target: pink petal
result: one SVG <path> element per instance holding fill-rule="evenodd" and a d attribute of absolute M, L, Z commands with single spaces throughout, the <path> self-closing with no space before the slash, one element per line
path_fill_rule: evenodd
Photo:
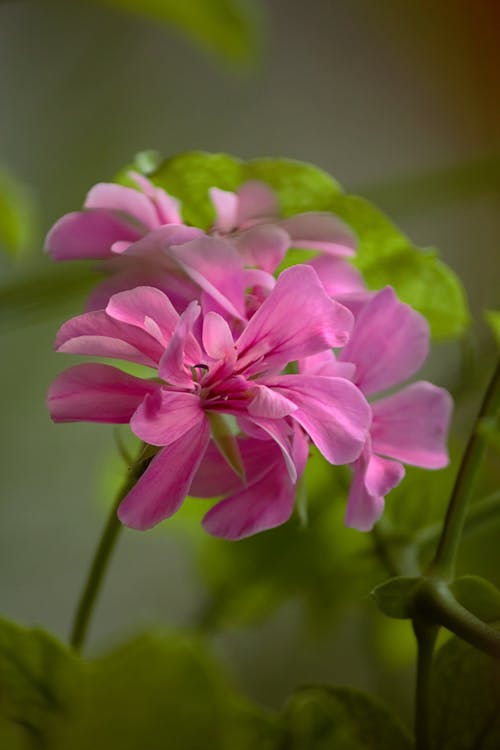
<path fill-rule="evenodd" d="M 235 193 L 214 187 L 209 189 L 209 194 L 216 211 L 216 218 L 214 223 L 214 227 L 223 233 L 229 233 L 233 231 L 237 225 L 238 197 Z"/>
<path fill-rule="evenodd" d="M 145 530 L 152 527 L 161 521 L 171 516 L 178 510 L 187 494 L 193 478 L 203 457 L 209 441 L 209 428 L 206 419 L 201 425 L 197 426 L 163 449 L 157 454 L 143 475 L 124 499 L 118 509 L 118 516 L 124 525 L 139 530 Z"/>
<path fill-rule="evenodd" d="M 357 387 L 346 379 L 321 376 L 295 375 L 286 375 L 275 378 L 265 378 L 262 382 L 283 394 L 299 408 L 290 416 L 301 425 L 328 461 L 334 464 L 343 464 L 352 462 L 359 456 L 367 439 L 371 416 L 371 410 L 364 397 Z"/>
<path fill-rule="evenodd" d="M 84 206 L 88 209 L 102 209 L 113 210 L 125 214 L 133 219 L 139 224 L 138 229 L 143 233 L 149 229 L 153 229 L 160 226 L 155 208 L 150 199 L 136 189 L 112 183 L 99 183 L 92 188 L 87 195 Z"/>
<path fill-rule="evenodd" d="M 276 527 L 286 522 L 292 514 L 296 488 L 291 482 L 284 468 L 279 466 L 272 466 L 268 472 L 259 480 L 252 485 L 217 503 L 205 516 L 202 522 L 204 529 L 211 535 L 227 539 L 236 540 Z"/>
<path fill-rule="evenodd" d="M 279 215 L 279 207 L 277 197 L 273 190 L 267 184 L 254 180 L 250 180 L 241 185 L 237 192 L 238 198 L 238 205 L 236 225 L 240 228 L 244 228 L 246 223 L 260 222 L 274 218 Z"/>
<path fill-rule="evenodd" d="M 202 335 L 203 345 L 206 352 L 210 357 L 216 360 L 220 360 L 224 359 L 229 362 L 234 363 L 236 356 L 235 348 L 232 334 L 228 324 L 222 316 L 215 312 L 208 312 L 205 316 L 203 322 L 203 331 Z"/>
<path fill-rule="evenodd" d="M 384 497 L 380 495 L 371 495 L 367 490 L 364 481 L 364 467 L 361 460 L 356 461 L 353 467 L 354 471 L 353 478 L 349 494 L 347 507 L 344 522 L 347 527 L 367 532 L 372 530 L 374 524 L 378 521 L 382 514 L 384 509 Z"/>
<path fill-rule="evenodd" d="M 354 256 L 356 249 L 356 237 L 345 224 L 333 214 L 320 212 L 306 212 L 308 213 L 297 214 L 281 221 L 279 225 L 289 233 L 292 246 L 306 249 L 317 250 L 330 255 L 339 256 Z"/>
<path fill-rule="evenodd" d="M 386 455 L 409 464 L 431 469 L 437 469 L 446 466 L 449 461 L 446 444 L 447 436 L 452 409 L 452 399 L 447 391 L 423 380 L 401 390 L 397 393 L 372 404 L 373 422 L 371 431 L 373 450 L 378 453 Z"/>
<path fill-rule="evenodd" d="M 278 419 L 291 414 L 297 410 L 297 406 L 291 401 L 277 391 L 262 385 L 257 385 L 252 388 L 252 391 L 255 395 L 248 407 L 248 411 L 251 416 L 264 417 L 271 419 Z"/>
<path fill-rule="evenodd" d="M 271 450 L 267 457 L 267 471 L 261 475 L 247 487 L 216 504 L 205 516 L 202 523 L 205 529 L 212 535 L 235 540 L 278 526 L 287 521 L 292 513 L 296 490 L 296 486 L 284 469 L 283 464 L 274 457 Z M 294 434 L 293 445 L 293 458 L 299 478 L 302 474 L 307 460 L 308 449 L 307 442 L 299 428 Z M 262 441 L 262 447 L 268 450 L 273 446 L 268 445 L 269 441 Z"/>
<path fill-rule="evenodd" d="M 355 370 L 355 365 L 347 362 L 339 362 L 336 358 L 333 350 L 326 350 L 299 361 L 299 373 L 305 375 L 320 375 L 345 378 L 349 380 L 354 380 Z"/>
<path fill-rule="evenodd" d="M 242 232 L 234 238 L 233 243 L 244 261 L 245 265 L 254 266 L 268 272 L 273 272 L 283 259 L 290 243 L 288 234 L 278 226 L 269 224 L 263 224 L 248 229 Z"/>
<path fill-rule="evenodd" d="M 205 237 L 170 249 L 169 255 L 187 275 L 191 279 L 208 294 L 228 313 L 237 319 L 244 320 L 244 302 L 245 280 L 241 258 L 232 246 L 224 240 L 209 237 Z"/>
<path fill-rule="evenodd" d="M 201 311 L 198 303 L 193 300 L 180 317 L 175 331 L 169 343 L 162 356 L 158 370 L 160 377 L 164 380 L 178 387 L 192 389 L 193 385 L 192 375 L 187 368 L 202 361 L 202 351 L 193 335 L 193 327 Z"/>
<path fill-rule="evenodd" d="M 102 364 L 80 364 L 61 373 L 50 386 L 48 397 L 48 407 L 52 418 L 55 422 L 84 421 L 110 423 L 128 423 L 137 407 L 148 394 L 153 394 L 158 388 L 157 384 L 131 376 L 113 367 Z"/>
<path fill-rule="evenodd" d="M 106 313 L 115 320 L 137 327 L 153 335 L 151 326 L 147 321 L 153 321 L 159 334 L 160 343 L 165 345 L 170 341 L 179 320 L 179 315 L 166 295 L 155 287 L 141 286 L 136 288 L 115 294 L 110 299 L 106 308 Z"/>
<path fill-rule="evenodd" d="M 154 203 L 158 214 L 158 218 L 161 224 L 182 224 L 182 219 L 180 213 L 180 202 L 175 198 L 166 193 L 163 189 L 157 187 L 143 175 L 130 170 L 129 175 L 147 197 L 151 199 Z"/>
<path fill-rule="evenodd" d="M 253 316 L 236 343 L 239 354 L 239 367 L 243 369 L 255 364 L 257 369 L 263 357 L 267 366 L 277 366 L 306 357 L 333 346 L 343 346 L 347 340 L 353 324 L 353 316 L 346 308 L 329 298 L 313 269 L 305 265 L 297 265 L 286 270 L 279 276 L 275 288 Z"/>
<path fill-rule="evenodd" d="M 356 367 L 356 384 L 368 395 L 384 390 L 404 381 L 420 368 L 427 356 L 429 348 L 429 329 L 425 318 L 407 305 L 399 301 L 391 287 L 386 287 L 375 295 L 363 308 L 357 319 L 351 338 L 340 355 L 340 360 L 354 363 Z"/>
<path fill-rule="evenodd" d="M 152 336 L 136 327 L 115 320 L 107 315 L 105 311 L 101 310 L 82 314 L 67 321 L 59 330 L 56 338 L 55 347 L 57 351 L 75 354 L 115 358 L 155 367 L 161 357 L 164 347 Z"/>
<path fill-rule="evenodd" d="M 320 255 L 307 263 L 313 267 L 328 294 L 333 297 L 365 291 L 365 287 L 362 275 L 351 263 L 340 258 L 332 257 L 328 255 Z"/>
<path fill-rule="evenodd" d="M 213 441 L 211 441 L 191 485 L 190 494 L 196 497 L 214 497 L 228 494 L 243 488 L 243 483 L 241 479 L 229 465 L 218 449 Z M 282 455 L 278 446 L 274 441 L 267 439 L 263 440 L 247 437 L 240 437 L 237 442 L 245 470 L 247 484 L 252 484 L 269 470 L 270 465 L 282 464 Z"/>
<path fill-rule="evenodd" d="M 168 251 L 175 246 L 179 246 L 205 236 L 201 229 L 194 227 L 172 224 L 170 224 L 153 230 L 140 239 L 129 246 L 122 254 L 128 257 L 133 256 L 139 257 L 143 259 L 150 256 L 158 258 L 168 265 Z M 161 258 L 166 252 L 167 258 Z"/>
<path fill-rule="evenodd" d="M 131 419 L 130 424 L 132 431 L 145 442 L 157 446 L 166 446 L 174 442 L 187 432 L 202 424 L 206 419 L 202 409 L 200 398 L 197 394 L 168 391 L 164 388 L 157 388 L 153 394 L 146 397 L 138 407 Z"/>
<path fill-rule="evenodd" d="M 141 235 L 140 231 L 120 218 L 107 211 L 93 210 L 92 211 L 76 212 L 67 214 L 57 221 L 46 237 L 45 246 L 48 253 L 56 260 L 91 259 L 103 259 L 111 256 L 111 246 L 116 242 L 121 240 L 131 242 L 136 241 Z"/>
<path fill-rule="evenodd" d="M 242 430 L 249 435 L 261 440 L 266 439 L 269 437 L 277 444 L 280 449 L 289 475 L 293 484 L 297 481 L 298 471 L 294 458 L 293 439 L 295 432 L 291 425 L 284 419 L 271 419 L 264 417 L 258 417 L 251 414 L 246 417 L 239 417 L 238 422 Z"/>

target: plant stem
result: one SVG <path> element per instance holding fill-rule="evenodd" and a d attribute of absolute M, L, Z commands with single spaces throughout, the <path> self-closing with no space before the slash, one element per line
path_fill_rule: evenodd
<path fill-rule="evenodd" d="M 122 525 L 117 516 L 117 509 L 122 500 L 138 480 L 148 466 L 149 461 L 139 459 L 128 469 L 128 474 L 111 509 L 108 519 L 96 549 L 74 617 L 70 638 L 70 644 L 75 650 L 80 651 L 85 641 L 91 617 L 103 578 Z M 141 446 L 141 456 L 145 446 Z"/>
<path fill-rule="evenodd" d="M 494 411 L 500 390 L 500 363 L 498 363 L 485 395 L 463 455 L 449 503 L 442 531 L 436 552 L 429 568 L 428 574 L 448 580 L 452 580 L 454 574 L 455 562 L 467 511 L 467 505 L 478 468 L 484 452 L 484 442 L 478 433 L 478 429 L 480 421 Z"/>
<path fill-rule="evenodd" d="M 413 622 L 413 627 L 417 642 L 417 670 L 415 692 L 414 724 L 415 738 L 415 750 L 430 750 L 431 746 L 430 708 L 431 700 L 430 684 L 431 680 L 433 652 L 439 628 L 417 618 Z"/>
<path fill-rule="evenodd" d="M 500 632 L 481 620 L 459 603 L 444 581 L 428 580 L 423 587 L 416 603 L 419 613 L 429 621 L 443 626 L 466 642 L 495 658 L 500 660 Z"/>

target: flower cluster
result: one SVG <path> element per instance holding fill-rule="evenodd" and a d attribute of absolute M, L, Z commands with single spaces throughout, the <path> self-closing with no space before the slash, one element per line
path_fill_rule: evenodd
<path fill-rule="evenodd" d="M 63 216 L 47 235 L 47 250 L 55 260 L 97 259 L 105 275 L 88 300 L 87 311 L 63 324 L 56 338 L 57 351 L 128 361 L 150 369 L 143 378 L 104 363 L 81 364 L 64 371 L 50 387 L 48 402 L 52 420 L 128 423 L 134 434 L 155 450 L 153 460 L 118 508 L 121 521 L 132 528 L 147 529 L 175 513 L 187 495 L 220 498 L 202 521 L 208 533 L 235 540 L 284 523 L 292 514 L 297 484 L 305 468 L 311 442 L 331 464 L 351 464 L 354 476 L 347 506 L 346 524 L 367 531 L 382 514 L 384 497 L 404 476 L 403 463 L 435 469 L 447 465 L 446 438 L 452 403 L 447 391 L 421 380 L 374 401 L 366 400 L 408 380 L 420 367 L 428 354 L 429 334 L 426 319 L 398 299 L 391 287 L 369 293 L 359 272 L 347 261 L 356 251 L 355 235 L 333 214 L 312 211 L 281 219 L 275 194 L 267 185 L 251 180 L 234 193 L 213 187 L 210 192 L 216 219 L 208 232 L 183 223 L 179 202 L 142 176 L 131 172 L 136 188 L 100 183 L 89 192 L 83 210 Z M 276 272 L 292 246 L 316 252 L 310 261 Z"/>

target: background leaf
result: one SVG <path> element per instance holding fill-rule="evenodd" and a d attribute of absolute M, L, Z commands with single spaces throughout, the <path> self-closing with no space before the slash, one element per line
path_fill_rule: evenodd
<path fill-rule="evenodd" d="M 431 706 L 433 750 L 470 750 L 475 747 L 484 750 L 496 750 L 500 745 L 500 664 L 490 657 L 474 649 L 459 639 L 453 638 L 440 649 L 435 662 Z"/>
<path fill-rule="evenodd" d="M 257 6 L 246 0 L 171 0 L 98 0 L 103 4 L 112 6 L 119 9 L 144 15 L 173 26 L 204 48 L 232 62 L 246 62 L 255 56 L 257 41 Z"/>
<path fill-rule="evenodd" d="M 69 703 L 73 688 L 80 678 L 82 665 L 65 647 L 44 631 L 27 629 L 2 619 L 0 623 L 0 733 L 1 747 L 10 748 L 6 738 L 20 737 L 26 743 L 31 743 L 36 747 L 46 745 L 54 721 L 62 724 L 67 720 L 70 710 Z"/>
<path fill-rule="evenodd" d="M 399 750 L 411 750 L 412 744 L 406 731 L 384 705 L 371 696 L 349 688 L 339 687 L 309 687 L 296 692 L 290 700 L 286 713 L 288 734 L 286 747 L 295 750 L 387 750 L 391 748 Z"/>
<path fill-rule="evenodd" d="M 469 575 L 460 577 L 453 581 L 450 587 L 454 595 L 461 605 L 471 612 L 484 622 L 489 622 L 500 621 L 500 591 L 492 584 L 488 581 L 478 576 Z"/>
<path fill-rule="evenodd" d="M 30 190 L 6 171 L 0 169 L 0 248 L 13 258 L 21 256 L 34 244 L 35 226 L 36 222 L 33 196 Z"/>

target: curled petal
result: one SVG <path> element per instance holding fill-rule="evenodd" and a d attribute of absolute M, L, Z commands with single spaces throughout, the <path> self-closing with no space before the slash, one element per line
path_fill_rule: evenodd
<path fill-rule="evenodd" d="M 373 455 L 367 450 L 353 465 L 353 479 L 349 495 L 345 518 L 346 526 L 362 531 L 370 531 L 381 516 L 384 508 L 384 496 L 391 490 L 400 483 L 404 476 L 404 467 L 399 463 Z"/>
<path fill-rule="evenodd" d="M 222 316 L 215 312 L 208 312 L 205 316 L 203 322 L 203 331 L 202 335 L 203 345 L 208 355 L 214 359 L 219 360 L 224 359 L 230 362 L 234 363 L 236 355 L 233 338 L 231 331 L 228 324 Z"/>
<path fill-rule="evenodd" d="M 120 424 L 129 422 L 135 411 L 144 398 L 156 392 L 158 385 L 150 381 L 137 378 L 127 374 L 111 366 L 100 364 L 80 364 L 65 371 L 58 376 L 51 385 L 48 394 L 48 406 L 51 417 L 55 422 L 84 421 Z"/>
<path fill-rule="evenodd" d="M 175 331 L 161 358 L 158 370 L 160 377 L 166 381 L 181 388 L 193 388 L 192 374 L 186 369 L 202 360 L 202 354 L 201 349 L 193 335 L 193 327 L 201 312 L 199 304 L 193 300 L 180 317 Z"/>
<path fill-rule="evenodd" d="M 412 465 L 433 469 L 443 468 L 449 461 L 446 443 L 452 408 L 452 399 L 447 391 L 424 381 L 419 381 L 386 398 L 373 403 L 373 423 L 371 431 L 373 450 L 380 453 Z"/>
<path fill-rule="evenodd" d="M 157 187 L 143 175 L 134 171 L 129 171 L 129 176 L 138 186 L 145 195 L 152 200 L 156 208 L 158 214 L 158 218 L 161 224 L 181 224 L 182 222 L 180 211 L 180 202 L 175 198 L 166 193 L 163 189 Z"/>
<path fill-rule="evenodd" d="M 159 452 L 152 461 L 143 475 L 120 504 L 118 511 L 118 517 L 125 526 L 140 530 L 149 529 L 175 513 L 182 504 L 188 492 L 193 478 L 203 457 L 209 441 L 209 428 L 206 419 L 200 426 L 196 426 Z"/>

